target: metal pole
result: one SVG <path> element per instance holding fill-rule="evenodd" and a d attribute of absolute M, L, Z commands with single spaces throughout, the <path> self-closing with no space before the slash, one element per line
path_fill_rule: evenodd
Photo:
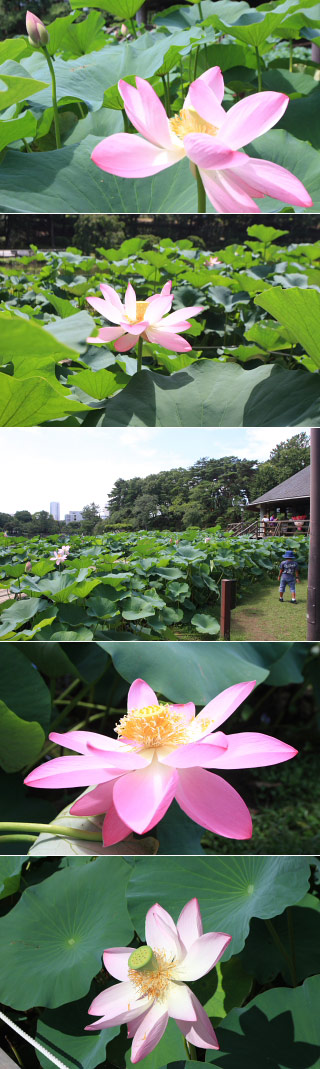
<path fill-rule="evenodd" d="M 311 428 L 311 462 L 310 485 L 310 542 L 308 576 L 307 639 L 311 641 L 319 640 L 320 636 L 320 428 Z"/>

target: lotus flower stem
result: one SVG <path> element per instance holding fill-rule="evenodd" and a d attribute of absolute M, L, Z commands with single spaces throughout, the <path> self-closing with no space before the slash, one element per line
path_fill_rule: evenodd
<path fill-rule="evenodd" d="M 293 71 L 293 41 L 294 40 L 290 39 L 289 46 L 289 72 L 292 73 Z"/>
<path fill-rule="evenodd" d="M 257 66 L 258 86 L 258 92 L 262 92 L 262 87 L 261 66 L 261 60 L 259 50 L 257 46 L 255 47 L 256 59 Z"/>
<path fill-rule="evenodd" d="M 199 0 L 198 4 L 199 10 L 199 15 L 201 20 L 203 20 L 203 18 L 202 5 L 201 0 Z"/>
<path fill-rule="evenodd" d="M 61 141 L 58 110 L 56 92 L 56 81 L 53 63 L 46 46 L 42 46 L 42 50 L 45 56 L 49 69 L 51 78 L 52 86 L 52 100 L 54 119 L 56 146 L 57 148 L 61 148 Z"/>
<path fill-rule="evenodd" d="M 194 1045 L 190 1043 L 184 1038 L 184 1044 L 187 1056 L 188 1059 L 191 1060 L 196 1061 L 197 1059 L 196 1049 Z"/>
<path fill-rule="evenodd" d="M 102 843 L 102 833 L 92 833 L 85 831 L 78 830 L 73 827 L 60 826 L 54 824 L 14 822 L 0 822 L 0 831 L 2 831 L 15 834 L 20 831 L 27 834 L 33 832 L 37 835 L 43 832 L 74 839 L 82 839 Z"/>
<path fill-rule="evenodd" d="M 142 359 L 143 343 L 143 339 L 141 335 L 140 335 L 138 343 L 137 356 L 137 372 L 140 372 L 142 369 Z"/>
<path fill-rule="evenodd" d="M 10 834 L 0 835 L 0 842 L 25 841 L 32 842 L 36 842 L 37 836 L 29 834 L 24 834 L 20 833 L 14 834 Z"/>
<path fill-rule="evenodd" d="M 133 36 L 137 39 L 137 34 L 133 18 L 128 19 Z"/>
<path fill-rule="evenodd" d="M 205 214 L 206 210 L 206 195 L 204 187 L 200 173 L 198 167 L 196 167 L 196 175 L 198 195 L 198 214 Z"/>

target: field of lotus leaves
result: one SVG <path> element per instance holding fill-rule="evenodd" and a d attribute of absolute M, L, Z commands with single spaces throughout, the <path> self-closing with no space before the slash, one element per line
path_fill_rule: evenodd
<path fill-rule="evenodd" d="M 124 640 L 148 638 L 158 640 L 191 638 L 213 639 L 219 636 L 221 578 L 237 579 L 237 600 L 257 580 L 272 578 L 276 586 L 279 563 L 284 549 L 295 549 L 302 577 L 307 575 L 308 538 L 303 535 L 258 540 L 246 535 L 236 537 L 217 528 L 202 531 L 191 527 L 184 534 L 161 531 L 132 533 L 112 532 L 99 536 L 72 535 L 68 541 L 71 547 L 65 558 L 52 559 L 59 548 L 55 537 L 11 538 L 0 535 L 0 639 L 83 641 L 108 637 Z"/>
<path fill-rule="evenodd" d="M 311 50 L 320 40 L 319 6 L 312 0 L 287 0 L 250 7 L 246 0 L 203 0 L 149 10 L 146 3 L 147 24 L 135 19 L 141 5 L 139 0 L 74 0 L 65 17 L 57 18 L 48 27 L 43 46 L 28 24 L 25 35 L 0 42 L 0 75 L 2 87 L 0 131 L 2 153 L 0 202 L 2 210 L 12 212 L 181 212 L 212 211 L 259 211 L 270 212 L 285 210 L 319 211 L 320 202 L 319 130 L 317 122 L 320 94 L 317 62 Z M 134 123 L 136 111 L 125 101 L 134 99 L 131 90 L 141 73 L 144 80 L 144 114 L 142 123 Z M 110 147 L 124 146 L 126 166 L 98 161 L 101 146 L 109 138 Z M 215 196 L 211 196 L 201 144 L 192 142 L 199 127 L 210 141 L 209 173 L 215 176 Z M 213 80 L 210 111 L 202 75 L 217 68 L 222 70 L 225 86 Z M 189 86 L 197 84 L 196 108 L 203 122 L 190 124 Z M 169 161 L 154 161 L 151 144 L 158 137 L 156 156 L 169 139 Z M 228 112 L 233 105 L 239 108 L 234 119 L 243 136 L 235 138 Z M 203 189 L 195 180 L 195 168 L 198 164 L 207 190 L 207 206 Z M 243 147 L 249 157 L 244 174 L 242 153 L 232 151 Z M 181 114 L 187 107 L 189 121 L 180 130 Z M 285 168 L 288 178 L 279 180 L 279 168 Z M 307 196 L 298 196 L 303 182 Z M 264 99 L 268 97 L 268 114 L 264 113 Z"/>
<path fill-rule="evenodd" d="M 232 244 L 215 254 L 213 224 L 210 250 L 203 250 L 187 239 L 174 242 L 170 237 L 152 242 L 143 236 L 125 240 L 118 249 L 101 247 L 86 257 L 73 247 L 63 252 L 41 252 L 36 248 L 16 261 L 4 262 L 0 277 L 2 356 L 0 370 L 0 425 L 5 426 L 183 426 L 309 426 L 320 422 L 319 342 L 320 330 L 320 243 L 290 243 L 290 231 L 257 224 L 248 227 L 248 236 L 244 244 Z M 136 347 L 127 352 L 115 352 L 115 343 L 93 344 L 96 332 L 106 321 L 86 303 L 89 295 L 99 296 L 100 284 L 112 286 L 123 300 L 129 282 L 133 285 L 139 301 L 146 301 L 172 280 L 174 315 L 191 305 L 203 307 L 182 335 L 192 347 L 186 352 L 175 352 L 155 342 L 144 341 L 139 371 Z"/>

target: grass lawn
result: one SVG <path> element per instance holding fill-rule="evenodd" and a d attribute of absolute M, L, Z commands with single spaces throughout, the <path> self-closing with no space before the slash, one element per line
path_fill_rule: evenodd
<path fill-rule="evenodd" d="M 291 605 L 291 592 L 287 586 L 284 596 L 284 604 L 280 603 L 278 586 L 276 582 L 265 581 L 253 584 L 252 589 L 232 612 L 231 617 L 231 641 L 249 640 L 278 641 L 292 640 L 297 641 L 306 640 L 307 622 L 306 618 L 307 606 L 307 579 L 303 579 L 296 587 L 297 605 Z"/>

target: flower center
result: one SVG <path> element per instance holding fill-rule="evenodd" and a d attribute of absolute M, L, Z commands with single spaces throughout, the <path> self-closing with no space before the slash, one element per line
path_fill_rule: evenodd
<path fill-rule="evenodd" d="M 173 117 L 169 119 L 170 129 L 179 141 L 183 141 L 184 137 L 188 134 L 195 133 L 206 133 L 215 136 L 218 132 L 218 128 L 204 120 L 193 108 L 183 108 L 180 112 Z"/>
<path fill-rule="evenodd" d="M 146 748 L 156 748 L 166 745 L 178 746 L 188 741 L 188 727 L 181 715 L 177 713 L 167 704 L 162 704 L 136 709 L 132 709 L 120 720 L 115 729 L 120 738 L 135 741 L 142 744 Z"/>
<path fill-rule="evenodd" d="M 125 316 L 129 323 L 135 323 L 142 322 L 144 318 L 146 310 L 148 307 L 148 301 L 136 301 L 136 314 L 135 318 L 132 318 L 127 315 Z"/>
<path fill-rule="evenodd" d="M 176 964 L 175 960 L 168 961 L 164 950 L 158 949 L 153 954 L 153 967 L 149 970 L 145 968 L 141 970 L 129 967 L 128 974 L 130 979 L 134 984 L 137 990 L 139 997 L 145 997 L 155 1000 L 162 1000 L 165 996 L 168 986 L 172 979 L 172 971 Z"/>

